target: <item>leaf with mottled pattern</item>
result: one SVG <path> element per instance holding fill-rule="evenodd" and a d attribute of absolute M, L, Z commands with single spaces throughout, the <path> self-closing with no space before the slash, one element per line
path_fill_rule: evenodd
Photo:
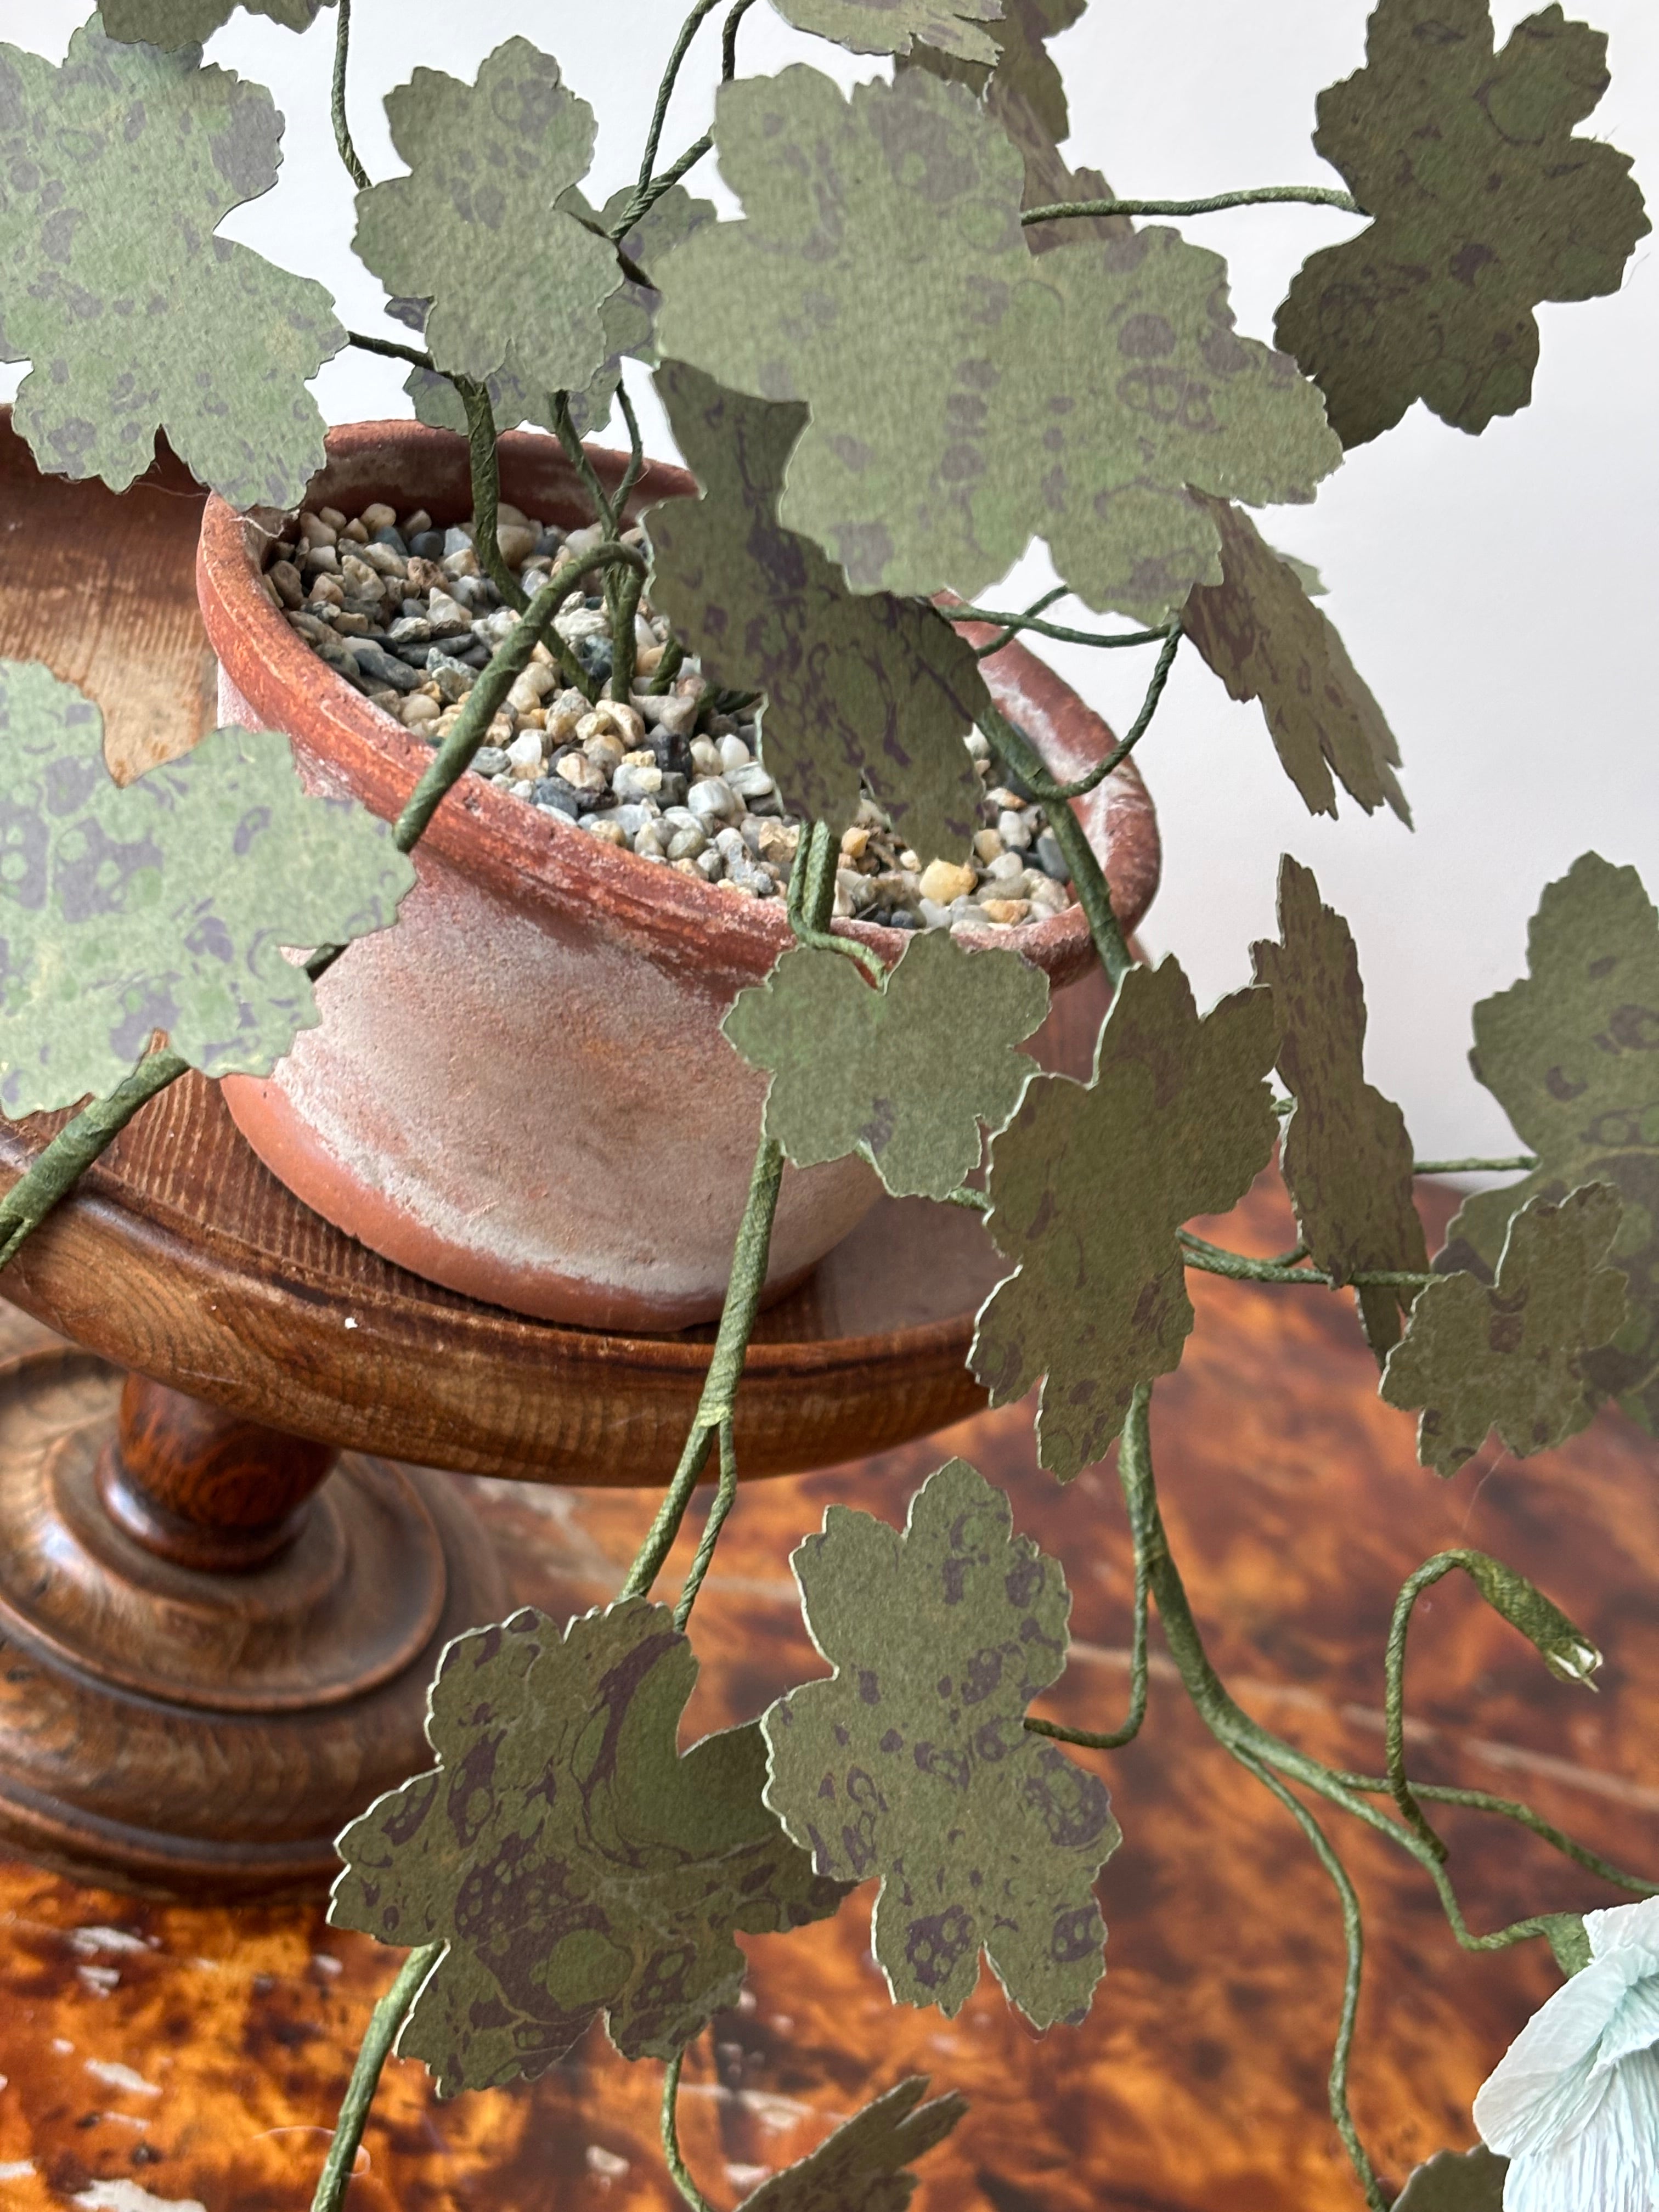
<path fill-rule="evenodd" d="M 1325 391 L 1333 425 L 1350 448 L 1384 432 L 1419 398 L 1443 420 L 1471 434 L 1528 404 L 1539 347 L 1538 303 L 1582 300 L 1618 291 L 1626 259 L 1650 228 L 1627 155 L 1572 131 L 1607 90 L 1606 37 L 1551 6 L 1522 21 L 1498 52 L 1486 0 L 1383 0 L 1370 18 L 1365 67 L 1320 95 L 1315 147 L 1341 172 L 1372 221 L 1358 236 L 1312 255 L 1279 311 L 1275 336 Z"/>
<path fill-rule="evenodd" d="M 994 23 L 1002 13 L 1001 0 L 772 0 L 777 12 L 797 29 L 835 41 L 854 52 L 903 56 L 918 48 L 933 49 L 970 63 L 987 64 L 996 60 L 998 48 L 994 35 L 981 27 Z"/>
<path fill-rule="evenodd" d="M 101 13 L 105 29 L 110 39 L 125 42 L 144 42 L 167 50 L 204 42 L 228 21 L 239 0 L 106 0 Z M 333 4 L 333 0 L 240 0 L 250 15 L 261 16 L 297 32 L 308 28 L 322 6 Z"/>
<path fill-rule="evenodd" d="M 1419 1462 L 1449 1477 L 1476 1454 L 1493 1428 L 1517 1458 L 1553 1447 L 1589 1425 L 1599 1397 L 1587 1376 L 1585 1355 L 1607 1345 L 1626 1320 L 1625 1277 L 1606 1261 L 1620 1220 L 1620 1196 L 1611 1185 L 1598 1182 L 1577 1189 L 1558 1204 L 1535 1197 L 1512 1218 L 1493 1283 L 1462 1272 L 1443 1276 L 1419 1292 L 1404 1336 L 1389 1355 L 1380 1389 L 1384 1401 L 1404 1410 L 1422 1409 L 1417 1440 Z"/>
<path fill-rule="evenodd" d="M 1627 1319 L 1625 1275 L 1607 1264 L 1622 1216 L 1619 1194 L 1608 1182 L 1583 1185 L 1558 1203 L 1534 1196 L 1511 1218 L 1495 1278 L 1490 1284 L 1465 1271 L 1441 1276 L 1419 1294 L 1405 1336 L 1389 1358 L 1381 1389 L 1385 1400 L 1404 1409 L 1424 1408 L 1418 1432 L 1421 1462 L 1448 1476 L 1474 1455 L 1493 1428 L 1516 1457 L 1551 1448 L 1589 1425 L 1599 1401 L 1589 1358 L 1614 1340 Z"/>
<path fill-rule="evenodd" d="M 1494 1094 L 1540 1164 L 1518 1184 L 1469 1196 L 1452 1224 L 1437 1269 L 1465 1268 L 1491 1279 L 1516 1211 L 1534 1195 L 1557 1200 L 1587 1182 L 1609 1182 L 1620 1194 L 1624 1212 L 1610 1259 L 1626 1274 L 1630 1318 L 1610 1346 L 1586 1355 L 1584 1368 L 1590 1382 L 1650 1430 L 1659 1433 L 1659 918 L 1634 867 L 1617 867 L 1590 852 L 1546 890 L 1528 932 L 1529 977 L 1476 1006 L 1471 1065 L 1478 1079 Z"/>
<path fill-rule="evenodd" d="M 896 2000 L 957 2014 L 977 1984 L 982 1948 L 1010 1998 L 1039 2027 L 1083 2018 L 1103 1970 L 1103 1927 L 1092 1889 L 1098 1869 L 1121 1840 L 1103 1783 L 1023 1725 L 1027 1706 L 1064 1668 L 1071 1599 L 1060 1564 L 1012 1532 L 1008 1498 L 959 1458 L 938 1469 L 912 1499 L 905 1530 L 837 1504 L 792 1556 L 809 1631 L 836 1674 L 792 1690 L 762 1717 L 770 1760 L 766 1799 L 825 1877 L 881 1880 L 873 1919 L 872 1947 Z"/>
<path fill-rule="evenodd" d="M 295 507 L 325 459 L 325 423 L 307 383 L 346 340 L 324 287 L 277 268 L 246 246 L 215 234 L 222 218 L 276 183 L 282 122 L 267 92 L 218 67 L 202 67 L 198 48 L 173 52 L 106 40 L 96 15 L 75 33 L 61 68 L 13 46 L 0 46 L 0 258 L 7 275 L 0 311 L 0 361 L 33 362 L 18 392 L 12 419 L 44 471 L 77 478 L 97 476 L 119 491 L 152 466 L 158 428 L 195 475 L 236 507 Z"/>
<path fill-rule="evenodd" d="M 1368 813 L 1384 802 L 1408 827 L 1412 817 L 1395 774 L 1400 757 L 1397 744 L 1372 694 L 1353 668 L 1338 631 L 1312 600 L 1298 565 L 1267 544 L 1247 514 L 1224 501 L 1203 501 L 1220 535 L 1223 581 L 1194 587 L 1182 616 L 1183 629 L 1236 701 L 1258 700 L 1281 763 L 1311 813 L 1337 814 L 1334 776 Z"/>
<path fill-rule="evenodd" d="M 969 1364 L 996 1406 L 1017 1399 L 1045 1376 L 1037 1420 L 1040 1462 L 1066 1481 L 1103 1455 L 1119 1433 L 1136 1386 L 1177 1367 L 1194 1318 L 1176 1232 L 1189 1217 L 1229 1210 L 1270 1159 L 1279 1127 L 1265 1078 L 1275 1058 L 1272 996 L 1258 988 L 1232 994 L 1200 1019 L 1180 963 L 1168 957 L 1158 969 L 1135 968 L 1123 979 L 1100 1036 L 1091 1085 L 1054 1075 L 1031 1082 L 1012 1123 L 993 1140 L 988 1224 L 994 1243 L 1018 1270 L 994 1290 L 979 1316 Z"/>
<path fill-rule="evenodd" d="M 770 1073 L 764 1127 L 795 1164 L 805 1167 L 857 1153 L 870 1162 L 890 1194 L 944 1200 L 980 1162 L 981 1124 L 994 1131 L 1006 1126 L 1036 1066 L 1018 1046 L 1040 1026 L 1048 1008 L 1048 980 L 1012 951 L 965 951 L 942 929 L 915 935 L 881 985 L 872 988 L 850 959 L 828 950 L 799 946 L 785 951 L 766 982 L 741 993 L 722 1024 L 727 1038 L 750 1064 Z"/>
<path fill-rule="evenodd" d="M 284 735 L 223 728 L 123 788 L 108 774 L 100 710 L 40 665 L 0 661 L 0 1110 L 12 1117 L 65 1107 L 89 1093 L 106 1095 L 131 1072 L 160 1029 L 176 1053 L 210 1075 L 265 1073 L 319 1018 L 311 981 L 280 950 L 346 941 L 391 925 L 415 878 L 411 862 L 392 845 L 389 827 L 350 799 L 306 796 Z"/>
<path fill-rule="evenodd" d="M 743 2201 L 737 2212 L 904 2212 L 917 2187 L 917 2177 L 905 2169 L 945 2138 L 969 2111 L 967 2100 L 956 2092 L 921 2105 L 930 2080 L 919 2075 L 899 2083 L 847 2120 L 810 2155 L 770 2177 Z"/>
<path fill-rule="evenodd" d="M 815 1872 L 761 1801 L 767 1760 L 757 1723 L 707 1736 L 681 1757 L 677 1735 L 697 1674 L 697 1660 L 666 1607 L 630 1598 L 572 1620 L 565 1632 L 533 1608 L 449 1644 L 431 1691 L 428 1733 L 440 1765 L 383 1796 L 343 1832 L 330 1919 L 394 1944 L 446 1944 L 399 2038 L 399 2053 L 427 2062 L 442 2096 L 536 2076 L 565 2056 L 601 2011 L 623 2056 L 670 2057 L 739 1995 L 745 1967 L 734 1933 L 781 1932 L 834 1913 L 845 1891 Z"/>
<path fill-rule="evenodd" d="M 744 220 L 706 227 L 662 264 L 661 349 L 740 392 L 809 406 L 811 418 L 790 462 L 779 519 L 838 558 L 855 589 L 927 594 L 949 586 L 970 597 L 1005 573 L 1041 534 L 1062 578 L 1091 605 L 1159 623 L 1181 610 L 1194 583 L 1220 576 L 1217 526 L 1187 487 L 1256 502 L 1306 499 L 1340 456 L 1317 393 L 1285 356 L 1235 335 L 1220 259 L 1162 228 L 1030 251 L 1019 222 L 1025 165 L 966 89 L 914 69 L 843 94 L 823 76 L 799 67 L 720 89 L 715 126 L 723 174 L 745 205 Z"/>
<path fill-rule="evenodd" d="M 655 363 L 654 330 L 660 296 L 653 289 L 625 276 L 619 289 L 605 300 L 600 311 L 608 350 L 605 364 L 586 386 L 568 395 L 571 422 L 579 438 L 586 438 L 602 430 L 609 421 L 625 356 Z M 714 205 L 675 185 L 620 240 L 620 251 L 647 276 L 656 260 L 714 215 Z M 499 432 L 528 423 L 553 429 L 553 392 L 523 376 L 516 353 L 508 356 L 514 365 L 484 379 Z M 465 434 L 465 410 L 449 379 L 434 371 L 416 368 L 404 383 L 418 421 Z M 564 208 L 609 231 L 633 197 L 633 186 L 622 188 L 597 215 L 574 185 L 561 199 Z M 410 326 L 423 332 L 430 302 L 409 301 Z"/>
<path fill-rule="evenodd" d="M 1279 1036 L 1278 1069 L 1297 1103 L 1285 1130 L 1280 1163 L 1302 1235 L 1315 1264 L 1344 1285 L 1358 1272 L 1424 1272 L 1429 1265 L 1424 1231 L 1413 1200 L 1413 1150 L 1400 1108 L 1364 1079 L 1363 1054 L 1367 1018 L 1354 941 L 1346 921 L 1322 901 L 1314 874 L 1287 854 L 1281 859 L 1278 900 L 1280 942 L 1260 941 L 1253 947 L 1255 980 L 1271 988 Z M 1411 1304 L 1411 1289 L 1370 1285 L 1356 1293 L 1368 1340 L 1380 1358 L 1400 1338 L 1401 1307 Z"/>
<path fill-rule="evenodd" d="M 779 525 L 776 510 L 787 465 L 807 419 L 803 406 L 769 404 L 724 390 L 698 372 L 671 361 L 655 378 L 683 454 L 705 489 L 701 500 L 659 503 L 643 518 L 653 554 L 650 594 L 714 684 L 765 692 L 759 725 L 762 760 L 799 816 L 842 829 L 854 821 L 866 783 L 905 843 L 928 858 L 964 852 L 979 822 L 981 785 L 963 739 L 989 704 L 973 648 L 935 609 L 884 592 L 855 593 L 815 544 Z"/>
<path fill-rule="evenodd" d="M 1409 2175 L 1404 2191 L 1395 2201 L 1393 2212 L 1503 2212 L 1504 2182 L 1510 2160 L 1495 2155 L 1481 2145 L 1462 2154 L 1442 2150 Z"/>
<path fill-rule="evenodd" d="M 356 252 L 395 296 L 431 299 L 425 334 L 436 368 L 483 382 L 504 374 L 534 391 L 584 388 L 603 369 L 611 349 L 603 307 L 624 281 L 613 247 L 558 201 L 587 172 L 596 131 L 592 109 L 563 86 L 556 62 L 520 37 L 500 45 L 480 65 L 476 86 L 424 67 L 386 99 L 394 145 L 410 171 L 357 194 Z"/>

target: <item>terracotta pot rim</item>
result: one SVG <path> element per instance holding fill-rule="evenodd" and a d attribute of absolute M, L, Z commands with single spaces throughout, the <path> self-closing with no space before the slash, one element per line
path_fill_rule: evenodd
<path fill-rule="evenodd" d="M 683 954 L 689 945 L 743 975 L 765 974 L 791 937 L 782 901 L 742 898 L 561 825 L 469 772 L 434 816 L 420 848 L 531 909 L 603 911 L 620 928 Z M 260 590 L 258 552 L 276 520 L 270 509 L 244 516 L 212 494 L 204 511 L 197 565 L 198 597 L 211 644 L 232 684 L 256 712 L 343 777 L 373 812 L 394 819 L 431 757 L 431 750 L 319 659 Z M 327 435 L 330 469 L 386 455 L 388 472 L 418 485 L 423 459 L 452 468 L 467 450 L 461 436 L 398 417 L 334 427 Z M 1063 915 L 1009 929 L 957 929 L 955 938 L 970 949 L 1015 949 L 1059 986 L 1081 973 L 1093 956 L 1085 916 L 1075 904 Z M 990 678 L 1048 700 L 1104 751 L 1114 743 L 1111 730 L 1050 667 L 1015 641 L 984 665 Z M 508 432 L 500 441 L 504 495 L 530 468 L 566 465 L 555 441 L 538 433 Z M 696 479 L 676 465 L 648 460 L 627 506 L 628 520 L 664 498 L 696 495 Z M 1152 860 L 1115 890 L 1114 904 L 1127 932 L 1137 926 L 1157 888 L 1156 832 L 1151 832 Z M 884 962 L 896 960 L 913 933 L 838 919 L 835 933 L 869 944 Z M 608 488 L 619 482 L 627 456 L 592 447 L 588 456 Z M 1132 762 L 1118 776 L 1142 801 L 1136 819 L 1149 821 L 1151 808 Z M 963 634 L 981 643 L 994 633 L 981 625 L 961 624 Z"/>

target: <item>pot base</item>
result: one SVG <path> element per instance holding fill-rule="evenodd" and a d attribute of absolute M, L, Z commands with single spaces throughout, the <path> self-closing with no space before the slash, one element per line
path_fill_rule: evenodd
<path fill-rule="evenodd" d="M 415 1210 L 353 1170 L 295 1103 L 277 1079 L 232 1077 L 220 1085 L 232 1119 L 255 1155 L 304 1206 L 386 1261 L 464 1296 L 530 1317 L 597 1331 L 666 1335 L 717 1319 L 723 1301 L 718 1291 L 687 1297 L 656 1296 L 562 1272 L 545 1260 L 510 1260 L 434 1230 Z M 817 1265 L 817 1258 L 769 1275 L 761 1304 L 764 1310 L 799 1286 Z M 785 1188 L 803 1179 L 798 1170 L 786 1170 Z M 861 1214 L 875 1194 L 874 1188 L 854 1214 Z"/>

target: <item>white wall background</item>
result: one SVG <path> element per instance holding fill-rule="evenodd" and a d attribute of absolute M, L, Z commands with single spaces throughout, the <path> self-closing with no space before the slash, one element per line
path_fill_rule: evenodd
<path fill-rule="evenodd" d="M 1270 932 L 1278 854 L 1287 848 L 1310 865 L 1357 932 L 1371 1008 L 1370 1073 L 1402 1101 L 1424 1155 L 1510 1147 L 1504 1116 L 1466 1071 L 1470 1003 L 1522 972 L 1525 922 L 1541 886 L 1588 846 L 1639 867 L 1659 892 L 1659 714 L 1655 712 L 1659 276 L 1650 238 L 1615 299 L 1541 310 L 1542 355 L 1532 408 L 1471 440 L 1415 408 L 1398 429 L 1351 457 L 1312 508 L 1280 509 L 1264 519 L 1273 541 L 1321 564 L 1331 592 L 1324 603 L 1397 730 L 1418 827 L 1412 835 L 1386 816 L 1311 821 L 1277 766 L 1257 708 L 1234 706 L 1188 648 L 1141 758 L 1164 823 L 1165 883 L 1145 934 L 1153 949 L 1177 951 L 1205 1000 L 1247 979 L 1249 940 Z M 1056 44 L 1073 108 L 1071 159 L 1102 167 L 1125 194 L 1186 197 L 1266 182 L 1339 182 L 1309 145 L 1316 91 L 1360 64 L 1367 0 L 1097 0 L 1090 15 Z M 487 51 L 516 33 L 551 49 L 600 118 L 595 198 L 632 177 L 657 75 L 684 11 L 679 0 L 579 9 L 526 0 L 458 9 L 452 0 L 356 0 L 350 110 L 359 149 L 372 176 L 395 171 L 379 96 L 421 62 L 470 77 Z M 276 261 L 328 283 L 349 325 L 379 329 L 380 289 L 350 255 L 351 189 L 334 152 L 327 112 L 331 17 L 301 39 L 239 13 L 211 44 L 212 58 L 271 88 L 289 123 L 279 187 L 224 227 Z M 1358 227 L 1333 211 L 1288 208 L 1228 212 L 1188 227 L 1230 258 L 1241 329 L 1265 337 L 1290 276 L 1308 252 Z M 1633 155 L 1651 202 L 1659 197 L 1659 11 L 1650 0 L 1589 0 L 1588 11 L 1609 34 L 1613 88 L 1587 127 Z M 396 367 L 349 352 L 325 369 L 317 390 L 331 421 L 408 413 Z M 763 5 L 745 20 L 740 60 L 748 71 L 805 58 L 846 82 L 875 68 L 791 32 Z M 1148 659 L 1054 647 L 1066 674 L 1121 726 L 1133 714 Z M 678 90 L 663 143 L 675 152 L 706 126 L 718 64 L 719 14 L 704 28 Z M 59 58 L 84 0 L 0 0 L 0 32 L 11 41 Z M 653 451 L 672 451 L 641 373 L 633 380 Z M 1034 556 L 1005 588 L 1010 605 L 1036 593 L 1048 571 Z M 1500 38 L 1529 9 L 1494 0 Z M 715 185 L 709 161 L 691 180 L 706 193 Z M 18 373 L 0 370 L 0 398 L 10 397 Z"/>

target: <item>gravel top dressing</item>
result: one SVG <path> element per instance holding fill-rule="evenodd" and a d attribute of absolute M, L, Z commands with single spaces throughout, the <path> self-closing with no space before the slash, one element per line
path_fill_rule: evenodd
<path fill-rule="evenodd" d="M 742 896 L 780 896 L 787 880 L 799 831 L 760 759 L 755 701 L 712 691 L 644 599 L 635 618 L 635 670 L 631 702 L 588 698 L 562 673 L 560 657 L 541 643 L 492 725 L 471 771 L 571 827 Z M 314 653 L 411 732 L 435 744 L 447 733 L 479 672 L 517 619 L 480 567 L 471 524 L 438 531 L 423 511 L 398 517 L 391 507 L 374 504 L 352 518 L 332 507 L 301 514 L 271 547 L 263 580 L 267 593 Z M 991 780 L 988 746 L 976 731 L 964 738 L 985 787 L 971 860 L 957 863 L 903 848 L 879 806 L 868 796 L 842 838 L 835 913 L 901 928 L 948 927 L 958 922 L 1011 928 L 1061 912 L 1073 902 L 1065 864 L 1039 803 Z M 567 533 L 502 504 L 498 538 L 506 563 L 532 595 L 559 562 L 601 539 L 599 527 Z M 573 592 L 555 620 L 562 650 L 598 686 L 612 675 L 611 625 L 602 596 Z"/>

